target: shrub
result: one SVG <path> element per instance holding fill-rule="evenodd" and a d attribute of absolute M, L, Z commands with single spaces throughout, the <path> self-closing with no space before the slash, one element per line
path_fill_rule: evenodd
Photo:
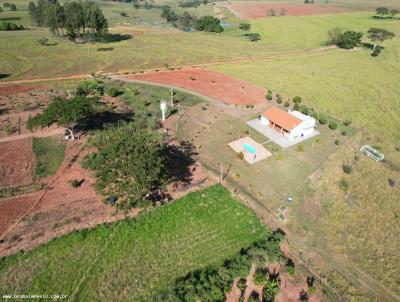
<path fill-rule="evenodd" d="M 298 111 L 300 110 L 300 106 L 299 103 L 295 103 L 293 107 L 293 110 Z"/>
<path fill-rule="evenodd" d="M 257 268 L 254 275 L 253 280 L 254 284 L 257 285 L 264 285 L 267 280 L 266 276 L 267 272 L 264 268 Z"/>
<path fill-rule="evenodd" d="M 347 131 L 346 130 L 342 130 L 341 132 L 342 136 L 346 136 L 347 135 Z"/>
<path fill-rule="evenodd" d="M 11 4 L 10 7 L 10 11 L 17 11 L 17 8 L 15 4 Z"/>
<path fill-rule="evenodd" d="M 268 90 L 268 92 L 266 96 L 266 99 L 270 101 L 273 99 L 272 91 L 270 90 Z"/>
<path fill-rule="evenodd" d="M 285 107 L 289 107 L 290 105 L 291 104 L 287 101 L 285 101 L 284 105 Z"/>
<path fill-rule="evenodd" d="M 96 80 L 88 79 L 87 79 L 78 84 L 77 88 L 76 89 L 76 94 L 80 96 L 86 96 L 91 95 L 98 96 L 103 94 L 103 88 Z"/>
<path fill-rule="evenodd" d="M 107 87 L 106 91 L 107 95 L 112 96 L 110 97 L 115 97 L 119 96 L 122 92 L 117 88 L 113 86 L 109 86 L 111 87 Z"/>
<path fill-rule="evenodd" d="M 237 282 L 237 286 L 241 292 L 242 296 L 243 295 L 245 291 L 247 286 L 246 284 L 247 280 L 244 278 L 240 278 Z"/>
<path fill-rule="evenodd" d="M 335 144 L 338 145 L 340 145 L 340 141 L 339 140 L 335 140 Z"/>
<path fill-rule="evenodd" d="M 308 301 L 309 299 L 308 294 L 303 288 L 299 293 L 299 301 Z"/>
<path fill-rule="evenodd" d="M 333 130 L 336 130 L 338 126 L 336 122 L 335 121 L 331 121 L 329 124 L 329 128 Z"/>
<path fill-rule="evenodd" d="M 317 120 L 319 119 L 319 115 L 318 112 L 313 112 L 312 115 L 313 118 Z"/>
<path fill-rule="evenodd" d="M 301 103 L 301 97 L 300 96 L 296 96 L 293 98 L 293 102 L 296 103 Z"/>
<path fill-rule="evenodd" d="M 238 159 L 243 160 L 244 159 L 244 155 L 243 152 L 239 152 L 237 155 L 237 157 Z"/>
<path fill-rule="evenodd" d="M 282 98 L 278 93 L 276 96 L 276 102 L 279 104 L 283 103 L 282 102 Z"/>
<path fill-rule="evenodd" d="M 253 291 L 249 297 L 248 300 L 248 302 L 259 302 L 259 294 L 255 291 Z"/>
<path fill-rule="evenodd" d="M 100 47 L 102 48 L 98 48 L 97 51 L 111 51 L 115 49 L 112 47 Z"/>
<path fill-rule="evenodd" d="M 38 39 L 38 43 L 43 46 L 47 46 L 48 40 L 49 39 L 45 37 L 41 37 L 43 38 Z"/>
<path fill-rule="evenodd" d="M 388 183 L 389 181 L 389 186 L 392 187 L 396 186 L 395 185 L 395 180 L 394 180 L 390 178 L 389 177 Z"/>
<path fill-rule="evenodd" d="M 342 168 L 343 168 L 343 172 L 347 174 L 351 174 L 352 170 L 352 167 L 349 165 L 344 164 Z"/>
<path fill-rule="evenodd" d="M 306 115 L 308 115 L 309 111 L 308 107 L 304 106 L 301 106 L 301 111 L 300 109 L 301 113 L 302 113 Z"/>
<path fill-rule="evenodd" d="M 23 30 L 25 29 L 23 25 L 18 25 L 14 23 L 3 21 L 1 22 L 0 23 L 0 31 L 12 31 Z"/>
<path fill-rule="evenodd" d="M 255 42 L 261 40 L 261 37 L 259 33 L 251 33 L 247 35 L 248 39 L 252 42 Z"/>
<path fill-rule="evenodd" d="M 304 146 L 300 144 L 300 145 L 297 146 L 297 151 L 299 152 L 303 152 L 304 150 Z"/>
<path fill-rule="evenodd" d="M 75 188 L 76 188 L 80 187 L 83 182 L 83 180 L 81 180 L 73 179 L 72 181 L 71 179 L 71 183 L 70 181 L 72 187 Z"/>
<path fill-rule="evenodd" d="M 286 267 L 286 271 L 289 275 L 293 275 L 295 272 L 295 265 L 292 259 L 290 258 L 288 258 L 285 265 Z"/>
<path fill-rule="evenodd" d="M 319 122 L 321 125 L 325 125 L 327 122 L 327 120 L 325 116 L 321 114 L 319 116 Z"/>
<path fill-rule="evenodd" d="M 345 126 L 349 126 L 350 125 L 352 121 L 349 119 L 347 119 L 343 121 L 343 125 Z"/>

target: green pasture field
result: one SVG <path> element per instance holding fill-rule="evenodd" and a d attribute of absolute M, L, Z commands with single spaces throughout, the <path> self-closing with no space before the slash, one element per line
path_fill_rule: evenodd
<path fill-rule="evenodd" d="M 241 32 L 237 30 L 238 20 L 231 17 L 226 20 L 233 23 L 233 27 L 227 29 L 225 33 L 219 34 L 197 32 L 193 33 L 187 33 L 150 26 L 148 30 L 130 25 L 110 27 L 110 31 L 121 41 L 105 43 L 93 43 L 77 45 L 64 39 L 58 39 L 51 36 L 47 29 L 33 29 L 16 32 L 0 32 L 0 38 L 8 43 L 0 44 L 0 52 L 6 60 L 1 60 L 0 67 L 2 74 L 8 74 L 8 80 L 20 78 L 40 78 L 96 72 L 100 71 L 107 72 L 126 70 L 137 70 L 151 68 L 162 68 L 166 64 L 173 65 L 194 65 L 200 63 L 211 62 L 270 55 L 288 51 L 310 49 L 322 46 L 326 39 L 327 30 L 336 26 L 358 30 L 365 30 L 369 27 L 378 25 L 395 31 L 400 21 L 392 20 L 378 20 L 371 18 L 372 13 L 356 13 L 319 16 L 297 17 L 279 17 L 252 21 L 252 32 L 260 32 L 263 40 L 253 43 L 241 37 Z M 116 23 L 121 17 L 117 5 L 129 5 L 120 3 L 110 4 L 106 3 L 105 10 L 113 10 Z M 49 46 L 43 46 L 37 41 L 43 37 L 49 38 Z M 139 9 L 140 13 L 146 13 L 151 10 Z M 7 17 L 11 19 L 14 15 L 7 11 Z M 136 34 L 135 30 L 144 31 L 140 36 Z M 98 51 L 99 48 L 110 48 L 106 51 Z M 25 17 L 21 17 L 24 22 L 30 22 Z M 21 16 L 21 12 L 16 12 L 15 16 Z M 246 65 L 239 64 L 238 68 Z"/>
<path fill-rule="evenodd" d="M 176 202 L 142 214 L 135 219 L 128 219 L 116 223 L 101 225 L 89 230 L 84 230 L 61 237 L 30 252 L 0 259 L 0 290 L 1 294 L 12 293 L 66 293 L 69 299 L 76 301 L 153 301 L 152 296 L 173 282 L 176 278 L 184 275 L 191 271 L 211 265 L 216 265 L 233 256 L 242 248 L 266 236 L 269 232 L 258 220 L 253 213 L 231 197 L 230 193 L 220 186 L 216 185 L 201 191 L 189 194 Z"/>
<path fill-rule="evenodd" d="M 32 141 L 32 149 L 37 159 L 35 171 L 36 176 L 41 177 L 52 175 L 55 173 L 61 164 L 64 158 L 65 148 L 65 144 L 60 142 L 60 136 L 54 137 L 46 137 L 40 138 L 35 136 Z"/>

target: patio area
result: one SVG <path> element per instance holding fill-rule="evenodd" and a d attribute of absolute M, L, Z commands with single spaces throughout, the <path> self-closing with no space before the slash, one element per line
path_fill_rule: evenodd
<path fill-rule="evenodd" d="M 291 140 L 288 138 L 284 136 L 265 125 L 263 125 L 259 119 L 253 119 L 255 120 L 248 121 L 247 124 L 254 129 L 269 139 L 276 144 L 283 148 L 287 148 L 295 145 L 317 135 L 320 135 L 318 131 L 314 129 L 314 131 L 310 134 L 302 137 L 298 139 Z"/>
<path fill-rule="evenodd" d="M 245 137 L 229 143 L 228 146 L 238 153 L 242 152 L 243 155 L 243 159 L 246 160 L 249 164 L 253 164 L 267 158 L 271 156 L 272 154 L 260 144 L 255 141 L 249 137 Z"/>

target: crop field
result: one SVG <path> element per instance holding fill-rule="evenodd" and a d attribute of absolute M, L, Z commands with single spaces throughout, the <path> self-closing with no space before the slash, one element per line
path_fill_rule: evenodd
<path fill-rule="evenodd" d="M 52 175 L 56 172 L 64 158 L 65 148 L 65 144 L 60 143 L 61 137 L 57 136 L 58 137 L 51 137 L 33 138 L 32 143 L 32 150 L 36 157 L 36 165 L 35 172 L 36 176 L 41 177 Z"/>
<path fill-rule="evenodd" d="M 28 253 L 1 259 L 0 265 L 0 293 L 64 293 L 72 300 L 82 300 L 119 301 L 123 300 L 152 301 L 152 296 L 179 277 L 193 270 L 216 264 L 232 256 L 242 248 L 267 235 L 268 231 L 249 210 L 232 198 L 230 194 L 220 186 L 217 185 L 195 193 L 190 194 L 173 204 L 163 206 L 149 213 L 143 214 L 136 219 L 122 221 L 114 224 L 102 225 L 90 230 L 79 231 L 55 240 Z"/>

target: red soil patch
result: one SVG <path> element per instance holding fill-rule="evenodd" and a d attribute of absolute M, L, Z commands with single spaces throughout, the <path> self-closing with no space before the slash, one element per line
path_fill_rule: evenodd
<path fill-rule="evenodd" d="M 199 68 L 193 68 L 189 69 L 186 69 L 174 71 L 167 71 L 153 72 L 123 76 L 128 79 L 132 79 L 157 83 L 176 86 L 196 92 L 200 94 L 223 102 L 228 104 L 243 105 L 255 105 L 265 102 L 266 89 L 238 79 L 232 78 L 220 73 Z"/>
<path fill-rule="evenodd" d="M 228 3 L 223 5 L 233 12 L 237 16 L 243 19 L 250 19 L 267 17 L 267 11 L 271 10 L 271 9 L 275 10 L 276 17 L 280 15 L 282 8 L 286 11 L 285 15 L 292 16 L 301 16 L 312 15 L 327 14 L 344 12 L 348 11 L 346 9 L 329 6 L 325 6 L 313 4 L 298 4 L 276 3 Z"/>
<path fill-rule="evenodd" d="M 30 138 L 0 144 L 0 188 L 18 186 L 32 183 L 33 171 L 35 164 L 35 158 L 32 151 L 32 140 Z"/>
<path fill-rule="evenodd" d="M 42 89 L 45 87 L 39 86 L 30 86 L 16 85 L 12 85 L 10 86 L 0 86 L 0 95 L 11 95 L 25 92 L 37 89 Z"/>
<path fill-rule="evenodd" d="M 23 215 L 33 206 L 34 202 L 38 197 L 41 193 L 33 193 L 33 194 L 0 200 L 0 235 L 2 235 L 9 226 L 16 220 Z"/>

